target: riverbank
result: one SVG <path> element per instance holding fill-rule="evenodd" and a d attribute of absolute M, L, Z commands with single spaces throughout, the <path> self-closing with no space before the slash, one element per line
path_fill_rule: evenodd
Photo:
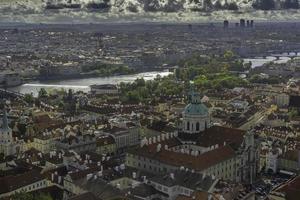
<path fill-rule="evenodd" d="M 10 90 L 24 94 L 31 93 L 36 96 L 41 88 L 45 88 L 50 90 L 53 89 L 63 89 L 65 90 L 72 89 L 76 91 L 90 92 L 90 85 L 97 84 L 117 84 L 121 82 L 132 82 L 138 78 L 143 78 L 146 80 L 153 80 L 158 75 L 162 77 L 172 74 L 172 72 L 160 71 L 153 71 L 151 72 L 144 72 L 135 74 L 121 75 L 112 76 L 106 77 L 92 77 L 76 78 L 52 80 L 36 80 L 28 81 L 20 86 L 16 87 L 10 88 Z M 244 62 L 252 61 L 252 68 L 259 67 L 269 62 L 282 63 L 286 62 L 290 60 L 290 58 L 284 57 L 284 53 L 283 56 L 278 60 L 276 60 L 276 57 L 268 56 L 270 57 L 262 58 L 257 57 L 255 58 L 250 58 L 244 59 Z"/>
<path fill-rule="evenodd" d="M 128 75 L 122 75 L 106 77 L 94 77 L 78 79 L 71 79 L 55 80 L 39 81 L 39 80 L 28 82 L 18 87 L 8 88 L 13 91 L 23 93 L 21 94 L 32 93 L 36 97 L 41 87 L 49 90 L 54 89 L 63 89 L 65 90 L 72 89 L 76 91 L 90 92 L 90 85 L 97 84 L 117 84 L 123 82 L 132 82 L 138 78 L 143 78 L 146 80 L 151 80 L 155 79 L 158 75 L 162 77 L 167 76 L 173 72 L 159 71 L 154 71 L 150 72 L 146 72 Z"/>

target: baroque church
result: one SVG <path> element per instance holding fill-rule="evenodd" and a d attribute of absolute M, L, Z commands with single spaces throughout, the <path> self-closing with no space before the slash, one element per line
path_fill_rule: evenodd
<path fill-rule="evenodd" d="M 9 126 L 7 113 L 6 109 L 3 109 L 2 125 L 0 129 L 0 154 L 2 154 L 5 156 L 3 157 L 14 155 L 18 153 L 22 149 L 23 145 L 24 145 L 22 141 L 15 141 L 13 137 L 12 129 Z"/>
<path fill-rule="evenodd" d="M 256 176 L 259 164 L 259 142 L 254 137 L 254 133 L 237 129 L 212 125 L 209 109 L 201 102 L 201 94 L 192 91 L 189 103 L 182 112 L 182 124 L 177 132 L 167 133 L 162 133 L 158 136 L 149 138 L 143 138 L 139 147 L 129 150 L 126 157 L 126 165 L 132 167 L 154 173 L 171 173 L 177 170 L 183 170 L 210 175 L 219 179 L 227 180 L 244 183 L 253 183 Z"/>

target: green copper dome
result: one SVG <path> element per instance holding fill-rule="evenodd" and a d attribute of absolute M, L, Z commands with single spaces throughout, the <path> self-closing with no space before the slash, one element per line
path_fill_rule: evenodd
<path fill-rule="evenodd" d="M 187 105 L 184 110 L 184 114 L 195 115 L 208 115 L 208 108 L 203 104 L 201 103 L 197 104 L 191 103 Z"/>
<path fill-rule="evenodd" d="M 185 114 L 192 115 L 208 115 L 208 108 L 201 102 L 200 95 L 199 93 L 192 92 L 191 97 L 191 103 L 188 104 L 185 108 L 183 113 Z"/>

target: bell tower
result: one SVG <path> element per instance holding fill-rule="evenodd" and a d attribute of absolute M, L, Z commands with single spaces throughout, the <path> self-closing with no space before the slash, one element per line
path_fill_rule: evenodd
<path fill-rule="evenodd" d="M 6 108 L 4 108 L 3 116 L 2 121 L 2 125 L 0 129 L 0 153 L 4 153 L 5 156 L 10 155 L 12 153 L 11 150 L 11 145 L 13 142 L 12 130 L 9 126 L 8 124 L 8 120 Z"/>

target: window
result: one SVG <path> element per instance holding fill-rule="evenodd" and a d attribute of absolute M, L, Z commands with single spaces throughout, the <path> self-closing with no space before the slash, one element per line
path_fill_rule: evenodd
<path fill-rule="evenodd" d="M 190 124 L 191 123 L 187 122 L 187 130 L 190 130 Z"/>
<path fill-rule="evenodd" d="M 196 131 L 199 131 L 200 128 L 199 123 L 198 121 L 196 124 Z"/>

